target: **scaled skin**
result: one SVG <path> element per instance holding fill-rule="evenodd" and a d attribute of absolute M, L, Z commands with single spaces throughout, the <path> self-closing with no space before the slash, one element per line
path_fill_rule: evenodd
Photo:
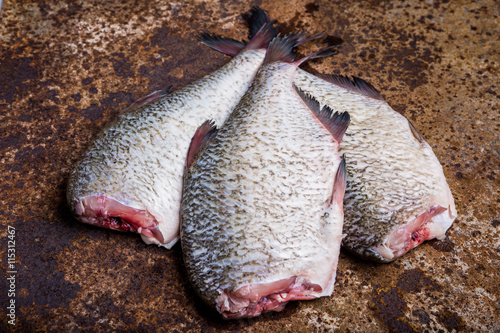
<path fill-rule="evenodd" d="M 340 153 L 346 155 L 348 177 L 344 205 L 345 219 L 343 232 L 347 235 L 342 244 L 350 251 L 363 258 L 383 262 L 389 262 L 403 255 L 426 240 L 435 238 L 442 239 L 457 215 L 453 198 L 439 162 L 430 147 L 404 116 L 394 111 L 374 88 L 362 80 L 354 82 L 338 76 L 335 85 L 300 69 L 294 77 L 294 83 L 300 88 L 320 102 L 340 112 L 348 111 L 352 119 L 339 149 Z"/>
<path fill-rule="evenodd" d="M 342 235 L 342 200 L 344 186 L 338 186 L 341 193 L 331 202 L 340 157 L 337 152 L 338 143 L 294 90 L 291 79 L 296 69 L 296 64 L 277 62 L 263 66 L 253 84 L 225 125 L 210 142 L 187 172 L 183 198 L 181 236 L 184 258 L 189 277 L 195 289 L 205 302 L 219 311 L 225 319 L 253 317 L 267 311 L 280 311 L 289 300 L 310 299 L 332 294 Z"/>
<path fill-rule="evenodd" d="M 208 119 L 213 120 L 217 126 L 221 126 L 247 89 L 263 61 L 265 54 L 265 49 L 245 50 L 234 57 L 228 64 L 199 80 L 177 91 L 145 105 L 140 104 L 134 109 L 120 116 L 104 129 L 87 150 L 70 175 L 67 197 L 70 206 L 77 218 L 83 222 L 116 230 L 138 232 L 146 243 L 151 243 L 170 248 L 175 244 L 179 237 L 179 214 L 183 173 L 186 154 L 192 137 L 198 127 Z"/>

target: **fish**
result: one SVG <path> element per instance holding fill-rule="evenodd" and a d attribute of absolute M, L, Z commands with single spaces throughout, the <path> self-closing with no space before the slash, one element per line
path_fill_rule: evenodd
<path fill-rule="evenodd" d="M 346 155 L 349 161 L 347 165 L 348 177 L 344 207 L 345 214 L 343 247 L 355 255 L 364 259 L 384 263 L 392 262 L 427 240 L 436 239 L 444 239 L 448 230 L 457 216 L 454 200 L 440 163 L 429 145 L 411 122 L 402 115 L 392 109 L 377 89 L 361 78 L 338 75 L 319 74 L 315 75 L 299 68 L 294 78 L 294 84 L 305 92 L 309 96 L 339 112 L 349 112 L 351 116 L 351 124 L 340 146 L 340 153 Z M 260 24 L 273 22 L 265 11 L 260 17 Z M 250 32 L 250 37 L 258 31 L 253 27 Z"/>
<path fill-rule="evenodd" d="M 217 128 L 210 121 L 201 126 L 193 138 L 187 160 L 181 209 L 181 241 L 184 263 L 193 288 L 205 303 L 219 312 L 224 319 L 250 318 L 271 311 L 281 311 L 289 301 L 313 299 L 331 295 L 333 291 L 342 237 L 343 210 L 342 206 L 346 177 L 345 160 L 338 155 L 338 146 L 349 123 L 349 113 L 335 113 L 327 106 L 320 109 L 318 103 L 295 88 L 291 82 L 299 64 L 314 57 L 314 54 L 297 61 L 292 50 L 296 43 L 296 35 L 274 38 L 269 47 L 264 63 L 249 89 L 222 128 Z"/>
<path fill-rule="evenodd" d="M 349 161 L 347 166 L 348 178 L 344 205 L 345 214 L 343 247 L 352 253 L 364 259 L 384 263 L 391 262 L 402 256 L 427 240 L 436 239 L 444 239 L 448 230 L 457 216 L 454 200 L 440 163 L 429 145 L 411 122 L 402 115 L 393 110 L 378 91 L 371 84 L 360 78 L 337 75 L 312 74 L 299 68 L 294 78 L 294 84 L 320 103 L 340 112 L 349 112 L 352 118 L 352 122 L 340 147 L 340 152 L 346 155 Z M 259 18 L 261 24 L 273 22 L 265 11 Z M 250 30 L 250 37 L 258 32 L 255 27 Z"/>
<path fill-rule="evenodd" d="M 139 233 L 145 243 L 158 245 L 170 249 L 179 239 L 179 216 L 185 158 L 192 138 L 197 129 L 208 119 L 214 121 L 217 126 L 221 126 L 247 90 L 264 60 L 267 47 L 275 32 L 269 23 L 254 28 L 259 31 L 247 44 L 204 33 L 198 37 L 201 42 L 217 50 L 233 56 L 227 64 L 202 78 L 174 92 L 167 89 L 155 92 L 135 102 L 99 133 L 70 173 L 67 189 L 67 200 L 71 210 L 78 220 L 84 223 L 119 231 Z M 254 6 L 250 26 L 261 23 L 262 10 Z"/>
<path fill-rule="evenodd" d="M 429 239 L 443 239 L 457 216 L 454 200 L 440 163 L 431 147 L 408 119 L 392 109 L 379 92 L 371 84 L 360 78 L 338 75 L 312 74 L 300 69 L 294 77 L 294 84 L 301 89 L 309 96 L 339 112 L 348 112 L 351 118 L 351 122 L 339 147 L 340 154 L 345 154 L 347 161 L 347 182 L 344 200 L 344 232 L 343 247 L 355 255 L 364 259 L 385 263 L 393 261 Z"/>

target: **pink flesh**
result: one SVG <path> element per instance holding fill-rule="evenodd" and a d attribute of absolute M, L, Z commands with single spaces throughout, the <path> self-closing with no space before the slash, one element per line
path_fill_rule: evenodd
<path fill-rule="evenodd" d="M 400 257 L 412 249 L 416 247 L 425 241 L 435 238 L 442 237 L 445 230 L 437 223 L 432 221 L 433 217 L 446 211 L 446 208 L 439 206 L 433 206 L 409 223 L 395 230 L 389 237 L 385 243 L 385 247 L 392 251 L 393 258 L 390 258 L 381 251 L 380 247 L 375 249 L 383 257 L 390 260 Z"/>
<path fill-rule="evenodd" d="M 91 196 L 83 199 L 76 207 L 76 212 L 78 217 L 82 222 L 110 229 L 127 232 L 137 232 L 146 236 L 146 237 L 158 240 L 161 244 L 165 242 L 162 234 L 158 227 L 158 221 L 150 214 L 146 211 L 133 208 L 125 205 L 113 199 L 103 196 Z"/>
<path fill-rule="evenodd" d="M 318 285 L 302 281 L 295 277 L 279 280 L 271 283 L 253 284 L 242 287 L 233 292 L 223 291 L 221 295 L 216 299 L 216 305 L 218 310 L 222 315 L 224 319 L 250 318 L 258 316 L 264 312 L 273 311 L 280 312 L 290 300 L 307 300 L 317 298 L 317 294 L 323 289 Z"/>

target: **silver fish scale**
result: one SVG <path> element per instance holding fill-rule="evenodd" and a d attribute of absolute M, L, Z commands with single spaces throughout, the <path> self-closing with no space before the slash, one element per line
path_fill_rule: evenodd
<path fill-rule="evenodd" d="M 301 89 L 315 98 L 322 104 L 326 104 L 340 112 L 348 111 L 351 117 L 351 122 L 340 145 L 339 152 L 346 155 L 347 182 L 344 200 L 344 231 L 348 234 L 342 242 L 346 247 L 363 255 L 366 248 L 381 245 L 394 230 L 425 212 L 432 205 L 441 205 L 448 209 L 449 189 L 440 164 L 429 145 L 416 139 L 411 132 L 407 119 L 393 110 L 385 101 L 372 98 L 336 86 L 299 69 L 293 82 Z"/>
<path fill-rule="evenodd" d="M 153 214 L 160 223 L 160 231 L 163 223 L 169 223 L 178 228 L 183 169 L 188 148 L 192 137 L 199 126 L 208 119 L 213 119 L 218 126 L 222 125 L 247 89 L 265 57 L 265 49 L 245 51 L 233 58 L 228 64 L 199 80 L 161 99 L 121 115 L 104 129 L 86 152 L 71 174 L 68 189 L 68 200 L 73 208 L 79 201 L 88 196 L 105 195 L 133 208 L 144 209 Z"/>
<path fill-rule="evenodd" d="M 262 68 L 251 87 L 225 125 L 202 153 L 185 178 L 182 212 L 181 236 L 185 261 L 190 278 L 199 293 L 209 304 L 213 303 L 222 290 L 234 291 L 247 284 L 272 282 L 301 274 L 314 278 L 316 270 L 324 266 L 326 256 L 335 241 L 331 229 L 336 229 L 323 218 L 325 202 L 332 194 L 334 177 L 340 161 L 335 142 L 329 133 L 314 116 L 293 89 L 291 83 L 291 75 L 295 69 L 292 64 L 271 64 Z M 342 221 L 337 212 L 336 226 L 339 234 Z"/>

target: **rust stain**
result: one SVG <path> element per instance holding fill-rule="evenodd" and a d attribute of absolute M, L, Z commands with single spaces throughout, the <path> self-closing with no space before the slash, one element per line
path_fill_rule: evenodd
<path fill-rule="evenodd" d="M 0 101 L 4 100 L 5 103 L 12 103 L 18 95 L 26 93 L 29 86 L 26 81 L 37 79 L 39 76 L 38 70 L 33 67 L 33 57 L 21 57 L 14 55 L 17 54 L 23 53 L 23 47 L 16 49 L 7 51 L 0 58 L 0 83 Z"/>
<path fill-rule="evenodd" d="M 423 309 L 418 309 L 412 310 L 408 305 L 409 299 L 422 294 L 428 299 L 440 304 L 439 300 L 447 296 L 444 287 L 431 278 L 427 276 L 425 272 L 420 269 L 411 269 L 404 272 L 398 276 L 396 280 L 391 283 L 392 287 L 382 286 L 375 286 L 373 293 L 372 304 L 371 309 L 375 314 L 387 327 L 391 332 L 415 332 L 420 331 L 417 327 L 435 328 L 437 323 L 445 325 L 447 329 L 460 329 L 464 327 L 464 323 L 463 318 L 456 313 L 451 311 L 444 305 L 443 310 L 436 313 L 433 311 L 432 315 Z M 409 320 L 412 316 L 415 320 Z"/>
<path fill-rule="evenodd" d="M 13 1 L 3 4 L 0 31 L 0 160 L 2 200 L 0 244 L 6 244 L 5 227 L 13 224 L 19 232 L 16 247 L 18 262 L 17 306 L 18 331 L 149 331 L 153 330 L 205 332 L 252 331 L 306 332 L 315 331 L 500 331 L 498 302 L 500 295 L 498 289 L 500 253 L 495 242 L 500 236 L 500 157 L 499 153 L 500 65 L 496 4 L 492 0 L 452 2 L 448 1 L 407 2 L 367 1 L 358 2 L 300 1 L 290 3 L 231 1 L 222 7 L 217 1 L 164 3 L 109 1 Z M 313 301 L 290 303 L 284 311 L 249 320 L 225 322 L 203 304 L 186 281 L 180 245 L 170 251 L 146 245 L 135 235 L 126 235 L 80 224 L 71 217 L 65 202 L 65 186 L 70 168 L 95 135 L 124 108 L 141 96 L 168 86 L 178 89 L 226 63 L 229 58 L 199 43 L 193 35 L 205 31 L 241 40 L 248 35 L 244 20 L 251 4 L 261 5 L 288 32 L 300 29 L 328 34 L 324 40 L 303 45 L 297 51 L 304 56 L 324 46 L 340 45 L 338 54 L 304 65 L 309 71 L 359 76 L 376 86 L 395 109 L 407 116 L 431 145 L 442 164 L 456 201 L 459 217 L 444 240 L 428 242 L 391 265 L 369 264 L 342 252 L 334 296 Z M 5 245 L 0 246 L 0 268 L 5 272 Z M 0 330 L 12 329 L 2 316 Z M 6 290 L 6 279 L 0 279 L 0 290 Z"/>

